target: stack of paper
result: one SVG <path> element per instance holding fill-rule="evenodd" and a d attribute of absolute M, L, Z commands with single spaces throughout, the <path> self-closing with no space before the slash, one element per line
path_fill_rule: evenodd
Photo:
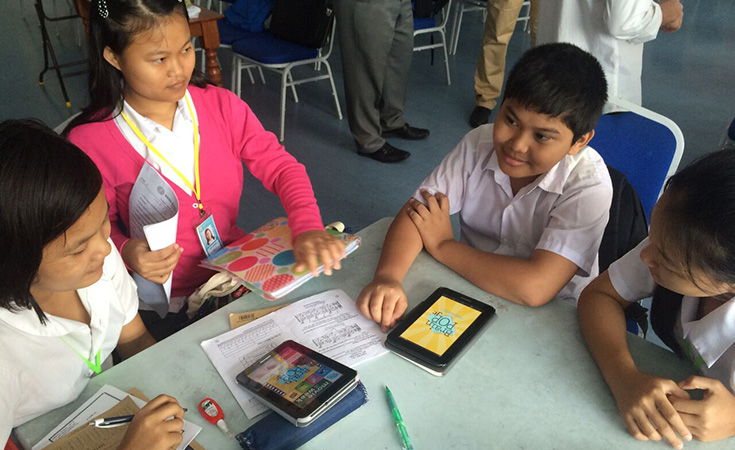
<path fill-rule="evenodd" d="M 276 299 L 286 295 L 313 277 L 308 270 L 297 271 L 291 240 L 291 232 L 286 218 L 277 218 L 261 227 L 202 261 L 201 266 L 214 270 L 228 272 L 252 290 L 261 293 L 266 299 Z M 345 254 L 349 254 L 359 247 L 361 240 L 358 236 L 328 230 L 331 234 L 347 243 Z M 324 266 L 319 265 L 319 272 L 323 272 Z"/>

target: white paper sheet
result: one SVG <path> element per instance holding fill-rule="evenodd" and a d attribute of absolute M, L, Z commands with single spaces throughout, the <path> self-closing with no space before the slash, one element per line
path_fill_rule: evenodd
<path fill-rule="evenodd" d="M 236 376 L 260 357 L 286 340 L 291 339 L 351 367 L 388 352 L 383 346 L 384 335 L 376 323 L 360 314 L 351 298 L 341 290 L 331 290 L 299 301 L 212 339 L 202 342 L 201 346 L 249 419 L 268 410 L 254 396 L 236 383 Z"/>
<path fill-rule="evenodd" d="M 32 448 L 32 450 L 41 450 L 68 433 L 81 426 L 87 426 L 94 418 L 108 410 L 124 399 L 129 395 L 139 408 L 142 408 L 147 402 L 131 395 L 121 390 L 110 385 L 105 385 L 56 427 Z M 202 428 L 184 419 L 182 441 L 176 450 L 185 450 L 186 448 L 201 430 Z"/>
<path fill-rule="evenodd" d="M 156 251 L 175 243 L 178 220 L 179 203 L 175 193 L 171 187 L 155 169 L 146 163 L 142 167 L 131 192 L 129 201 L 130 233 L 131 237 L 136 239 L 145 238 L 151 250 Z M 135 272 L 133 276 L 138 288 L 138 296 L 163 318 L 167 313 L 171 292 L 172 276 L 162 285 L 146 280 Z"/>

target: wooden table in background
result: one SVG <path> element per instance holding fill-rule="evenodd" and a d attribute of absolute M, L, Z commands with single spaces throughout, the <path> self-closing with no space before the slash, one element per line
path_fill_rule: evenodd
<path fill-rule="evenodd" d="M 202 7 L 198 17 L 189 20 L 189 26 L 192 37 L 201 37 L 206 59 L 206 74 L 216 85 L 221 87 L 221 73 L 216 51 L 220 44 L 219 33 L 218 34 L 217 20 L 225 17 L 218 13 Z M 90 1 L 86 0 L 75 0 L 75 4 L 79 14 L 84 24 L 87 35 L 89 32 L 89 13 Z"/>

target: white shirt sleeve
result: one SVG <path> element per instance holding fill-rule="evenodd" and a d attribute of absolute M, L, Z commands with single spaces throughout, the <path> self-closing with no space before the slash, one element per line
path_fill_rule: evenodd
<path fill-rule="evenodd" d="M 122 309 L 125 313 L 125 319 L 123 324 L 126 325 L 134 319 L 138 311 L 139 302 L 137 292 L 137 287 L 134 281 L 128 272 L 122 259 L 114 244 L 110 241 L 112 249 L 105 262 L 105 271 L 108 272 L 118 296 Z"/>
<path fill-rule="evenodd" d="M 461 211 L 466 192 L 466 183 L 472 171 L 476 169 L 479 163 L 479 155 L 489 151 L 479 150 L 480 146 L 490 145 L 489 150 L 492 151 L 492 127 L 482 126 L 470 131 L 421 184 L 412 196 L 419 201 L 425 203 L 420 191 L 424 189 L 433 194 L 442 193 L 448 197 L 450 205 L 450 214 L 455 214 Z"/>
<path fill-rule="evenodd" d="M 660 6 L 655 2 L 651 0 L 607 0 L 604 19 L 609 31 L 616 39 L 627 40 L 637 44 L 647 42 L 655 39 L 662 24 L 662 14 Z"/>
<path fill-rule="evenodd" d="M 613 286 L 617 293 L 625 300 L 631 302 L 635 302 L 643 299 L 652 296 L 656 286 L 649 269 L 640 258 L 641 250 L 648 245 L 648 238 L 646 238 L 636 247 L 611 265 L 608 269 L 608 273 Z"/>
<path fill-rule="evenodd" d="M 595 266 L 603 233 L 608 222 L 610 205 L 612 200 L 612 189 L 607 172 L 603 167 L 605 179 L 591 177 L 566 189 L 559 201 L 550 212 L 549 221 L 536 245 L 536 249 L 546 250 L 560 255 L 576 264 L 579 269 L 577 274 L 584 277 L 590 276 Z"/>

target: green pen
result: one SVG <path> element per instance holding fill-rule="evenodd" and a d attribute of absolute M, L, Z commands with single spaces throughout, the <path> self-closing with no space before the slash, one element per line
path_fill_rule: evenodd
<path fill-rule="evenodd" d="M 389 388 L 386 386 L 385 388 L 388 402 L 391 409 L 392 415 L 402 440 L 402 446 L 403 450 L 414 450 L 407 432 L 401 415 L 397 405 L 393 396 Z"/>

